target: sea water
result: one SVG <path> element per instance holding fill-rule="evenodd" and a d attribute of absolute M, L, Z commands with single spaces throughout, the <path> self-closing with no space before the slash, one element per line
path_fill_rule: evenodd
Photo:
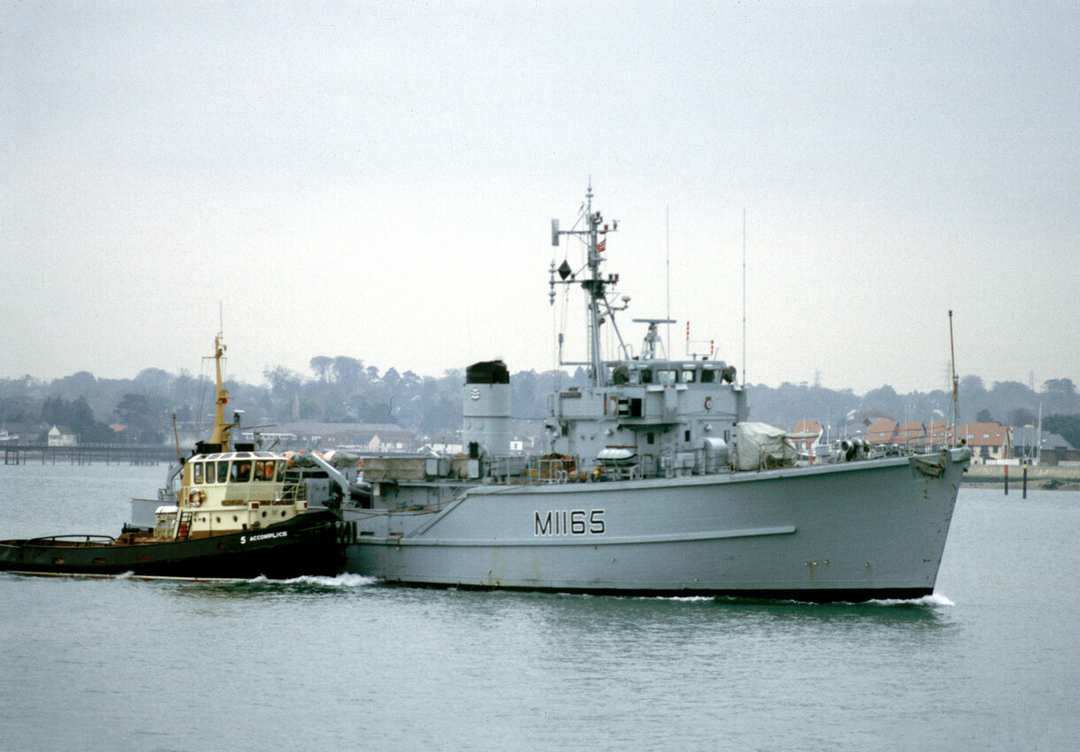
<path fill-rule="evenodd" d="M 934 596 L 916 601 L 818 605 L 697 598 L 656 599 L 410 589 L 384 586 L 359 576 L 219 584 L 35 578 L 0 574 L 0 750 L 43 750 L 459 750 L 666 749 L 681 750 L 1080 750 L 1080 493 L 1060 491 L 1017 492 L 963 488 Z M 0 538 L 75 532 L 116 534 L 129 515 L 129 497 L 154 495 L 165 467 L 30 465 L 0 466 Z"/>

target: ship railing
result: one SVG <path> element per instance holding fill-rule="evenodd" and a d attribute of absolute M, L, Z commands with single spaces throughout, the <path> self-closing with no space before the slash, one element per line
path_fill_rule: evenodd
<path fill-rule="evenodd" d="M 628 465 L 618 463 L 599 460 L 596 467 L 596 474 L 598 479 L 601 478 L 612 480 L 632 480 L 644 477 L 641 464 L 636 463 Z"/>
<path fill-rule="evenodd" d="M 307 487 L 305 483 L 287 483 L 282 488 L 281 492 L 274 501 L 275 504 L 288 504 L 304 500 L 308 497 L 306 493 Z"/>
<path fill-rule="evenodd" d="M 488 465 L 488 474 L 495 482 L 504 482 L 508 484 L 517 479 L 526 478 L 529 465 L 529 458 L 522 455 L 500 455 L 492 457 Z"/>
<path fill-rule="evenodd" d="M 529 481 L 545 484 L 562 484 L 583 479 L 582 474 L 578 472 L 579 459 L 574 457 L 553 454 L 544 456 L 530 456 L 524 473 Z"/>
<path fill-rule="evenodd" d="M 39 546 L 48 546 L 55 545 L 76 547 L 81 546 L 93 546 L 110 545 L 116 542 L 114 537 L 105 535 L 83 534 L 72 534 L 68 535 L 61 535 L 37 537 L 25 541 L 24 545 Z"/>
<path fill-rule="evenodd" d="M 245 506 L 252 502 L 275 505 L 290 504 L 306 498 L 304 483 L 286 483 L 274 488 L 271 484 L 241 483 L 233 483 L 228 486 L 225 492 L 226 496 L 221 502 L 223 506 Z"/>

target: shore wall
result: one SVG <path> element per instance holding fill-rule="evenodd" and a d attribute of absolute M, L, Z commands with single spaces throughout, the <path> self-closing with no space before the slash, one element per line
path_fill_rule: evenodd
<path fill-rule="evenodd" d="M 1080 466 L 1026 466 L 1028 488 L 1068 488 L 1072 490 L 1080 487 Z M 990 465 L 972 464 L 964 475 L 962 485 L 979 486 L 994 484 L 1004 486 L 1006 467 L 1008 467 L 1009 486 L 1019 488 L 1023 482 L 1025 467 L 1019 466 Z"/>

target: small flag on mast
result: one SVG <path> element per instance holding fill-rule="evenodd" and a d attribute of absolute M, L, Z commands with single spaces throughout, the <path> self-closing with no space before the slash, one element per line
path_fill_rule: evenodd
<path fill-rule="evenodd" d="M 598 242 L 597 249 L 598 253 L 602 253 L 605 252 L 606 246 L 606 238 Z"/>

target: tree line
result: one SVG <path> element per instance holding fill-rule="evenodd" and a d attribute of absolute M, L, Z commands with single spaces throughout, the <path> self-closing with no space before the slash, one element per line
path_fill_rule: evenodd
<path fill-rule="evenodd" d="M 265 369 L 260 385 L 228 379 L 232 410 L 243 411 L 245 426 L 281 426 L 300 421 L 395 424 L 432 439 L 460 429 L 464 369 L 450 369 L 437 378 L 391 368 L 384 371 L 348 356 L 316 356 L 309 361 L 310 373 L 299 373 L 280 365 Z M 0 380 L 0 427 L 9 430 L 32 425 L 63 425 L 79 435 L 83 443 L 130 443 L 159 444 L 173 441 L 173 415 L 181 431 L 204 433 L 212 422 L 214 387 L 211 379 L 184 371 L 177 375 L 151 367 L 131 379 L 103 379 L 84 371 L 48 382 L 28 377 Z M 852 433 L 873 416 L 926 423 L 952 420 L 952 394 L 943 390 L 900 394 L 887 385 L 858 396 L 855 392 L 786 382 L 775 388 L 763 384 L 747 385 L 751 418 L 791 429 L 799 419 L 811 419 L 829 426 L 833 435 Z M 1015 426 L 1034 425 L 1042 415 L 1044 428 L 1057 424 L 1068 433 L 1073 422 L 1080 422 L 1080 396 L 1070 379 L 1050 379 L 1038 390 L 1016 381 L 997 382 L 988 387 L 980 377 L 968 374 L 959 381 L 960 422 L 985 421 Z M 581 369 L 574 373 L 519 371 L 510 378 L 516 431 L 541 437 L 548 391 L 586 382 Z"/>
<path fill-rule="evenodd" d="M 464 369 L 451 369 L 438 378 L 390 368 L 384 372 L 355 358 L 318 356 L 310 360 L 310 374 L 302 374 L 279 365 L 263 370 L 264 381 L 258 385 L 227 378 L 224 384 L 230 394 L 228 416 L 241 411 L 243 426 L 261 426 L 267 431 L 300 421 L 399 425 L 423 437 L 435 437 L 460 429 Z M 27 376 L 17 379 L 0 379 L 0 427 L 12 433 L 37 432 L 34 436 L 20 435 L 21 440 L 38 441 L 50 425 L 62 426 L 79 435 L 82 443 L 172 443 L 175 420 L 180 433 L 206 433 L 212 424 L 215 383 L 207 376 L 195 377 L 185 370 L 178 375 L 150 367 L 131 379 L 100 379 L 85 371 L 48 382 Z M 547 393 L 560 384 L 583 383 L 583 376 L 556 372 L 521 371 L 512 377 L 514 414 L 526 429 L 535 423 L 537 436 L 541 433 Z"/>
<path fill-rule="evenodd" d="M 776 388 L 760 385 L 748 388 L 752 415 L 755 419 L 791 428 L 799 419 L 812 419 L 829 426 L 835 435 L 853 432 L 868 420 L 881 417 L 903 422 L 919 422 L 927 425 L 931 422 L 954 422 L 952 391 L 939 390 L 899 394 L 888 384 L 859 396 L 851 390 L 835 390 L 804 384 L 785 383 Z M 959 379 L 957 393 L 960 422 L 994 422 L 1014 427 L 1036 426 L 1041 417 L 1044 429 L 1061 434 L 1060 428 L 1068 428 L 1080 414 L 1080 399 L 1075 384 L 1069 379 L 1051 379 L 1044 382 L 1040 391 L 1020 382 L 1010 381 L 995 382 L 988 388 L 980 376 L 968 375 Z"/>

